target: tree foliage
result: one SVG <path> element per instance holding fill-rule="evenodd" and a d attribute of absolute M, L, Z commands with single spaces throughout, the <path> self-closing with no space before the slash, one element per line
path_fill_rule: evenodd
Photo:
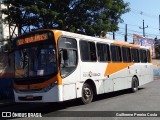
<path fill-rule="evenodd" d="M 122 0 L 64 0 L 63 2 L 60 0 L 4 0 L 4 4 L 9 5 L 9 9 L 3 9 L 2 12 L 8 16 L 4 19 L 4 22 L 11 22 L 14 24 L 18 25 L 20 29 L 23 28 L 27 28 L 27 26 L 32 26 L 30 27 L 36 29 L 47 28 L 45 29 L 51 28 L 64 30 L 93 36 L 98 35 L 99 35 L 101 31 L 107 32 L 108 31 L 114 31 L 118 30 L 118 23 L 122 21 L 121 16 L 125 13 L 129 11 L 129 3 L 126 3 Z"/>

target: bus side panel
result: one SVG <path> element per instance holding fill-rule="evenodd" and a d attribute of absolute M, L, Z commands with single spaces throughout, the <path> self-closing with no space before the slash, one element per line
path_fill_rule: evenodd
<path fill-rule="evenodd" d="M 94 81 L 97 89 L 97 94 L 101 94 L 104 93 L 104 81 L 101 79 L 97 80 Z M 106 88 L 108 87 L 107 85 Z"/>
<path fill-rule="evenodd" d="M 153 73 L 153 66 L 154 65 L 150 64 L 150 78 L 152 82 L 154 80 Z"/>
<path fill-rule="evenodd" d="M 152 80 L 152 75 L 150 74 L 153 74 L 149 72 L 151 72 L 151 68 L 149 64 L 147 63 L 140 63 L 139 68 L 140 66 L 140 73 L 139 82 L 139 86 L 143 85 L 152 81 L 153 79 Z"/>
<path fill-rule="evenodd" d="M 132 86 L 132 80 L 133 76 L 136 76 L 138 79 L 140 83 L 141 75 L 141 68 L 140 63 L 135 63 L 134 65 L 130 66 L 129 73 L 129 77 L 128 77 L 130 84 L 129 83 L 129 88 L 133 87 Z"/>
<path fill-rule="evenodd" d="M 149 75 L 147 75 L 147 72 L 151 70 L 148 69 L 147 71 L 146 63 L 139 63 L 139 67 L 138 65 L 139 71 L 139 86 L 146 84 L 148 80 Z"/>
<path fill-rule="evenodd" d="M 149 66 L 148 73 L 148 81 L 146 82 L 150 82 L 153 81 L 153 67 L 152 63 L 148 63 L 148 68 Z"/>
<path fill-rule="evenodd" d="M 106 93 L 114 91 L 114 87 L 113 80 L 107 77 L 105 77 L 107 78 L 103 80 L 103 81 L 104 86 L 103 84 L 104 89 L 105 94 Z"/>
<path fill-rule="evenodd" d="M 153 81 L 153 71 L 152 64 L 150 63 L 136 63 L 135 65 L 131 66 L 130 72 L 130 76 L 131 80 L 132 78 L 135 74 L 138 78 L 139 82 L 139 86 L 143 85 L 152 81 Z"/>
<path fill-rule="evenodd" d="M 66 100 L 73 99 L 77 98 L 77 85 L 76 84 L 79 80 L 80 82 L 80 65 L 78 64 L 74 71 L 71 73 L 66 77 L 62 79 L 63 87 L 63 100 Z M 78 89 L 78 94 L 80 94 L 80 89 Z"/>
<path fill-rule="evenodd" d="M 112 74 L 111 76 L 110 74 L 110 78 L 113 80 L 114 84 L 114 91 L 122 90 L 123 89 L 127 89 L 128 87 L 128 82 L 129 84 L 128 80 L 127 76 L 128 78 L 128 68 L 125 68 L 117 72 Z"/>
<path fill-rule="evenodd" d="M 146 63 L 141 63 L 140 67 L 141 65 L 141 79 L 142 83 L 141 81 L 142 85 L 146 83 L 147 83 L 147 78 L 148 80 L 147 76 L 148 78 L 147 74 L 147 70 L 148 72 L 147 68 L 148 70 Z"/>
<path fill-rule="evenodd" d="M 58 102 L 63 101 L 62 96 L 62 92 L 63 88 L 62 85 L 58 85 L 54 87 L 56 88 L 54 90 L 54 88 L 49 91 L 45 94 L 43 96 L 43 101 L 48 102 Z"/>
<path fill-rule="evenodd" d="M 76 98 L 76 85 L 74 84 L 70 84 L 66 85 L 63 85 L 63 94 L 64 92 L 63 96 L 63 100 L 68 100 Z"/>
<path fill-rule="evenodd" d="M 82 82 L 77 82 L 76 85 L 76 96 L 77 94 L 76 98 L 78 98 L 82 97 L 82 88 L 84 83 Z"/>
<path fill-rule="evenodd" d="M 104 93 L 104 84 L 103 84 L 107 77 L 108 76 L 104 76 L 107 65 L 107 63 L 90 62 L 81 62 L 81 81 L 84 82 L 87 80 L 92 80 L 94 83 L 96 87 L 97 94 L 101 94 Z M 105 86 L 107 88 L 108 86 L 109 85 Z"/>

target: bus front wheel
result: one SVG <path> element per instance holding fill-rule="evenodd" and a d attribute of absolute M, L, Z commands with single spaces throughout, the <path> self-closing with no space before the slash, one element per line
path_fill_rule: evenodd
<path fill-rule="evenodd" d="M 133 92 L 133 93 L 137 91 L 138 91 L 138 81 L 137 77 L 133 77 L 132 79 L 132 83 L 131 92 Z"/>
<path fill-rule="evenodd" d="M 91 87 L 88 83 L 84 83 L 83 87 L 82 88 L 82 96 L 81 101 L 82 99 L 83 104 L 90 104 L 88 103 L 92 102 L 93 98 L 93 91 Z"/>

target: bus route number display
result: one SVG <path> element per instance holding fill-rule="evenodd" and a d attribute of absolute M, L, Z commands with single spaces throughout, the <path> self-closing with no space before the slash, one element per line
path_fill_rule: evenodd
<path fill-rule="evenodd" d="M 47 33 L 43 33 L 45 34 L 36 35 L 29 37 L 21 39 L 19 39 L 17 43 L 18 43 L 19 47 L 21 45 L 30 43 L 35 42 L 46 40 L 48 39 L 48 37 Z"/>

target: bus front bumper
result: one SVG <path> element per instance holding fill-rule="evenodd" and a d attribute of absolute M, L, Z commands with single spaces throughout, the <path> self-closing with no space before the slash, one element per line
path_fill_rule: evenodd
<path fill-rule="evenodd" d="M 58 102 L 63 101 L 63 94 L 62 85 L 57 85 L 53 87 L 53 88 L 46 92 L 37 92 L 33 91 L 25 92 L 17 92 L 15 89 L 14 92 L 15 98 L 15 102 Z"/>

